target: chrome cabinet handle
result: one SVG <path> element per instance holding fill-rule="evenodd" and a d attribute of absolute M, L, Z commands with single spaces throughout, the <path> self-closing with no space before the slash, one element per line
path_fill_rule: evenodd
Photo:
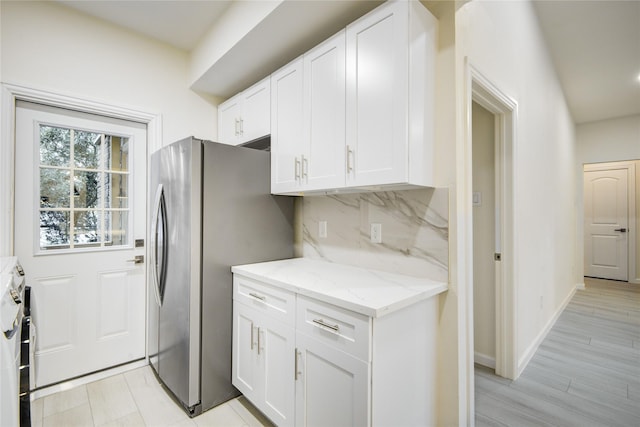
<path fill-rule="evenodd" d="M 258 326 L 257 344 L 257 352 L 259 356 L 261 353 L 261 338 L 260 340 L 261 328 L 259 327 Z"/>
<path fill-rule="evenodd" d="M 259 295 L 255 293 L 252 292 L 248 294 L 250 295 L 250 296 L 261 301 L 265 301 L 266 299 L 266 297 Z"/>
<path fill-rule="evenodd" d="M 240 118 L 240 135 L 242 136 L 244 133 L 244 131 L 243 118 Z"/>
<path fill-rule="evenodd" d="M 322 319 L 314 319 L 311 321 L 321 326 L 332 330 L 336 332 L 340 331 L 339 330 L 339 325 L 332 325 L 327 323 Z"/>
<path fill-rule="evenodd" d="M 301 155 L 302 162 L 301 163 L 301 175 L 303 179 L 308 179 L 308 159 L 303 155 Z"/>
<path fill-rule="evenodd" d="M 137 255 L 132 259 L 126 260 L 126 262 L 132 262 L 135 264 L 139 264 L 144 263 L 144 256 L 142 255 Z"/>
<path fill-rule="evenodd" d="M 301 354 L 296 347 L 294 355 L 294 381 L 297 381 L 302 372 L 299 371 L 299 363 L 298 359 Z"/>
<path fill-rule="evenodd" d="M 347 156 L 346 160 L 347 166 L 347 173 L 352 172 L 353 170 L 352 161 L 354 152 L 348 144 L 347 146 L 347 151 L 346 156 Z"/>
<path fill-rule="evenodd" d="M 253 350 L 254 348 L 254 327 L 253 322 L 251 322 L 251 326 L 250 342 L 250 350 Z"/>
<path fill-rule="evenodd" d="M 239 135 L 239 119 L 237 118 L 234 119 L 235 123 L 234 130 L 234 135 L 237 136 Z"/>
<path fill-rule="evenodd" d="M 301 176 L 300 171 L 301 167 L 301 163 L 297 156 L 294 161 L 294 174 L 295 180 L 300 180 Z"/>

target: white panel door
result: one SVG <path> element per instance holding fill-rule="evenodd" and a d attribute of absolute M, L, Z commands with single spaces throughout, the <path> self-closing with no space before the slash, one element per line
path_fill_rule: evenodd
<path fill-rule="evenodd" d="M 628 281 L 628 169 L 611 169 L 613 170 L 587 171 L 584 174 L 585 238 L 585 275 L 599 278 Z"/>
<path fill-rule="evenodd" d="M 26 270 L 28 282 L 32 287 L 32 316 L 38 331 L 35 352 L 35 386 L 39 387 L 143 358 L 145 353 L 145 264 L 132 262 L 136 256 L 144 256 L 145 247 L 134 247 L 136 238 L 144 242 L 146 231 L 146 129 L 144 125 L 41 106 L 20 103 L 16 111 L 16 148 L 15 251 Z"/>
<path fill-rule="evenodd" d="M 408 140 L 407 136 L 408 104 L 408 7 L 406 2 L 389 2 L 348 26 L 346 30 L 346 71 L 347 75 L 346 98 L 346 142 L 348 146 L 347 173 L 347 184 L 356 186 L 403 182 L 407 180 L 407 160 Z"/>

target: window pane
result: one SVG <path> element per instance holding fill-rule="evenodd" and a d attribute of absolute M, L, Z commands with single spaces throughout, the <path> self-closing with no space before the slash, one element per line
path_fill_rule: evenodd
<path fill-rule="evenodd" d="M 40 249 L 54 249 L 58 246 L 69 246 L 69 212 L 51 211 L 40 211 Z"/>
<path fill-rule="evenodd" d="M 75 171 L 74 180 L 74 206 L 77 208 L 95 208 L 101 206 L 100 193 L 101 187 L 99 178 L 101 174 L 97 172 L 93 172 Z"/>
<path fill-rule="evenodd" d="M 76 167 L 90 169 L 100 169 L 101 134 L 97 133 L 82 131 L 74 131 L 74 163 Z"/>
<path fill-rule="evenodd" d="M 76 211 L 74 214 L 74 243 L 79 244 L 83 244 L 100 243 L 100 216 L 98 211 L 92 211 L 80 212 Z"/>
<path fill-rule="evenodd" d="M 129 149 L 128 138 L 124 138 L 115 136 L 105 136 L 106 163 L 105 167 L 107 170 L 122 171 L 128 171 L 128 159 Z"/>
<path fill-rule="evenodd" d="M 128 216 L 128 212 L 124 211 L 112 211 L 107 213 L 105 224 L 105 245 L 109 245 L 110 243 L 115 246 L 118 245 L 127 245 Z"/>
<path fill-rule="evenodd" d="M 115 173 L 105 173 L 105 186 L 106 190 L 105 199 L 106 208 L 128 208 L 128 175 Z"/>
<path fill-rule="evenodd" d="M 64 170 L 47 168 L 40 168 L 40 204 L 41 208 L 66 208 L 70 207 L 70 193 L 69 180 L 70 174 L 68 170 Z"/>
<path fill-rule="evenodd" d="M 43 125 L 40 125 L 40 162 L 42 165 L 55 166 L 69 166 L 70 154 L 70 129 L 61 128 Z"/>

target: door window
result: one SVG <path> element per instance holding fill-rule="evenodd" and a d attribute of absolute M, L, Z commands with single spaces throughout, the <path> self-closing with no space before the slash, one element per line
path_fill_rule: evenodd
<path fill-rule="evenodd" d="M 39 123 L 37 127 L 39 138 L 39 248 L 43 251 L 66 249 L 115 247 L 129 245 L 129 137 Z"/>

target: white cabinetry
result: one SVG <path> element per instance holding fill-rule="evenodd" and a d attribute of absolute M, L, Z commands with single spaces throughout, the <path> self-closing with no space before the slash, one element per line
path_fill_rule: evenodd
<path fill-rule="evenodd" d="M 303 59 L 300 57 L 271 75 L 271 121 L 272 125 L 271 132 L 271 185 L 272 193 L 284 193 L 295 192 L 299 187 L 302 174 L 302 163 L 306 160 L 301 158 L 303 137 Z"/>
<path fill-rule="evenodd" d="M 287 306 L 292 308 L 293 295 L 247 280 L 241 280 L 241 283 L 234 285 L 233 356 L 232 382 L 253 404 L 278 425 L 294 425 L 294 386 L 295 334 L 291 316 L 286 315 Z"/>
<path fill-rule="evenodd" d="M 302 260 L 287 260 L 245 266 L 233 267 L 234 279 L 233 383 L 253 404 L 278 425 L 315 426 L 356 426 L 435 425 L 437 324 L 437 298 L 410 296 L 416 288 L 412 278 L 392 277 L 390 282 L 358 269 Z M 264 275 L 256 274 L 260 270 L 269 272 Z"/>
<path fill-rule="evenodd" d="M 272 177 L 272 193 L 304 192 L 344 186 L 345 171 L 345 35 L 343 30 L 272 75 Z"/>
<path fill-rule="evenodd" d="M 255 139 L 269 135 L 270 131 L 270 76 L 261 81 L 219 105 L 218 110 L 218 142 L 232 145 L 236 145 L 251 141 Z"/>
<path fill-rule="evenodd" d="M 298 296 L 297 305 L 296 338 L 297 357 L 296 402 L 296 426 L 363 426 L 370 425 L 369 408 L 370 393 L 369 382 L 369 362 L 370 318 L 333 306 Z"/>
<path fill-rule="evenodd" d="M 347 27 L 346 33 L 347 83 L 347 126 L 348 164 L 347 187 L 356 187 L 386 185 L 409 186 L 433 186 L 434 142 L 433 116 L 434 102 L 435 45 L 437 21 L 419 2 L 397 1 L 384 4 Z"/>
<path fill-rule="evenodd" d="M 418 1 L 389 1 L 350 25 L 345 30 L 305 54 L 301 72 L 299 59 L 278 72 L 278 77 L 293 67 L 302 73 L 303 94 L 288 98 L 303 116 L 303 126 L 290 125 L 291 134 L 279 135 L 272 132 L 273 169 L 272 192 L 278 194 L 297 194 L 359 188 L 363 190 L 394 189 L 435 186 L 434 169 L 434 91 L 437 20 Z M 272 108 L 272 122 L 288 120 L 289 116 L 280 117 L 281 111 Z"/>

